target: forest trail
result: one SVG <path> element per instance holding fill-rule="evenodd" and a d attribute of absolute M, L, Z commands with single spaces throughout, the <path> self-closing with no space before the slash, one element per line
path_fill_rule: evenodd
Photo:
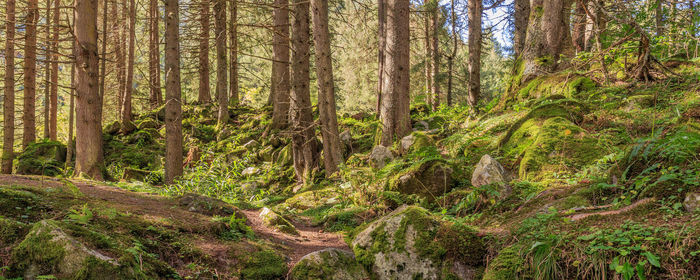
<path fill-rule="evenodd" d="M 90 181 L 60 179 L 37 176 L 9 175 L 0 175 L 0 185 L 9 185 L 43 187 L 60 187 L 70 182 L 85 196 L 80 198 L 86 202 L 99 202 L 104 203 L 122 212 L 135 214 L 154 221 L 166 222 L 172 225 L 190 232 L 200 232 L 209 227 L 214 227 L 214 223 L 209 216 L 189 211 L 178 205 L 177 200 L 153 194 L 139 193 Z M 247 218 L 247 223 L 255 233 L 256 238 L 262 238 L 278 246 L 287 254 L 287 263 L 290 268 L 304 256 L 309 253 L 328 248 L 335 248 L 349 250 L 348 245 L 344 242 L 341 234 L 323 232 L 320 227 L 309 226 L 303 221 L 291 221 L 301 235 L 295 236 L 286 234 L 265 226 L 259 216 L 260 210 L 240 210 Z M 226 252 L 227 248 L 215 239 L 205 238 L 196 242 L 196 246 L 222 263 L 229 263 L 235 260 L 230 260 Z"/>

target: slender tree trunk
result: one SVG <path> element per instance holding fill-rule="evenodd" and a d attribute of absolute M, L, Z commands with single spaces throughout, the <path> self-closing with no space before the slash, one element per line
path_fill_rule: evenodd
<path fill-rule="evenodd" d="M 51 65 L 52 51 L 51 49 L 52 45 L 51 40 L 52 36 L 51 27 L 51 0 L 46 0 L 45 28 L 44 63 L 45 76 L 44 77 L 44 98 L 43 107 L 44 111 L 43 118 L 44 116 L 43 138 L 48 139 L 50 135 L 49 129 L 50 119 L 50 107 L 49 103 L 51 92 Z"/>
<path fill-rule="evenodd" d="M 654 12 L 655 18 L 655 26 L 656 36 L 663 36 L 664 29 L 663 26 L 663 0 L 656 0 L 655 3 L 655 14 Z"/>
<path fill-rule="evenodd" d="M 279 129 L 287 128 L 289 115 L 290 95 L 290 75 L 289 68 L 290 52 L 289 29 L 289 12 L 288 8 L 289 0 L 275 0 L 275 7 L 273 11 L 274 24 L 273 33 L 273 55 L 274 57 L 272 65 L 271 82 L 271 95 L 273 99 L 272 105 L 273 107 L 272 128 Z"/>
<path fill-rule="evenodd" d="M 76 0 L 74 27 L 77 43 L 75 48 L 77 69 L 76 82 L 77 99 L 76 118 L 77 129 L 76 146 L 76 174 L 80 176 L 87 176 L 96 180 L 102 180 L 103 158 L 101 117 L 102 119 L 102 103 L 98 90 L 98 74 L 97 23 L 97 0 Z"/>
<path fill-rule="evenodd" d="M 328 25 L 328 0 L 311 0 L 313 28 L 313 36 L 315 48 L 318 89 L 318 102 L 321 128 L 321 132 L 323 140 L 324 164 L 327 177 L 338 171 L 338 166 L 342 161 L 338 128 L 332 66 L 330 43 L 330 37 Z"/>
<path fill-rule="evenodd" d="M 573 42 L 574 47 L 577 52 L 585 51 L 585 34 L 586 28 L 587 18 L 585 10 L 585 5 L 587 5 L 587 0 L 576 0 L 576 6 L 573 18 L 574 20 L 572 32 Z"/>
<path fill-rule="evenodd" d="M 432 88 L 433 100 L 432 106 L 434 111 L 439 107 L 440 103 L 440 86 L 438 80 L 440 65 L 439 38 L 440 23 L 439 22 L 439 4 L 437 0 L 435 0 L 432 15 L 432 75 L 433 83 L 432 81 L 433 90 Z"/>
<path fill-rule="evenodd" d="M 211 103 L 210 84 L 209 43 L 210 23 L 210 0 L 201 0 L 200 23 L 199 59 L 198 74 L 199 72 L 199 80 L 198 103 L 202 104 Z"/>
<path fill-rule="evenodd" d="M 391 146 L 394 139 L 403 137 L 411 132 L 411 126 L 409 106 L 409 72 L 410 62 L 409 58 L 410 54 L 409 43 L 409 12 L 410 0 L 388 0 L 386 4 L 386 56 L 385 61 L 386 75 L 383 80 L 383 87 L 386 91 L 382 96 L 383 98 L 381 112 L 382 131 L 380 143 L 384 146 Z"/>
<path fill-rule="evenodd" d="M 100 51 L 101 55 L 100 64 L 99 87 L 99 94 L 102 101 L 104 102 L 104 98 L 106 75 L 107 48 L 107 42 L 109 37 L 107 34 L 108 12 L 107 14 L 108 4 L 108 0 L 103 0 L 102 38 Z M 98 36 L 98 43 L 99 41 L 99 34 Z"/>
<path fill-rule="evenodd" d="M 515 0 L 515 11 L 514 15 L 515 21 L 515 29 L 513 43 L 514 55 L 515 59 L 519 57 L 523 49 L 527 30 L 530 13 L 530 0 Z"/>
<path fill-rule="evenodd" d="M 22 144 L 23 148 L 36 140 L 36 116 L 35 112 L 36 106 L 35 102 L 36 92 L 36 58 L 37 24 L 39 15 L 38 12 L 38 5 L 37 0 L 28 0 L 28 11 L 25 20 L 24 67 L 24 95 L 23 99 L 24 103 L 23 112 L 23 140 Z"/>
<path fill-rule="evenodd" d="M 293 5 L 292 46 L 293 51 L 292 60 L 292 89 L 290 97 L 290 111 L 292 127 L 292 142 L 294 169 L 298 180 L 306 185 L 311 175 L 312 170 L 318 166 L 317 141 L 315 137 L 315 127 L 312 112 L 309 87 L 310 79 L 310 38 L 309 15 L 309 2 L 305 0 L 294 0 Z"/>
<path fill-rule="evenodd" d="M 75 64 L 76 64 L 75 51 L 75 40 L 72 40 L 72 59 L 70 71 L 71 71 L 69 98 L 69 108 L 68 131 L 68 136 L 66 158 L 66 167 L 71 166 L 72 157 L 74 153 L 74 144 L 73 146 L 75 115 L 75 87 L 76 89 L 75 76 L 76 69 Z"/>
<path fill-rule="evenodd" d="M 453 44 L 450 56 L 448 58 L 448 78 L 447 101 L 447 105 L 452 107 L 453 91 L 453 66 L 455 57 L 456 57 L 458 45 L 458 35 L 456 31 L 456 20 L 455 5 L 455 1 L 451 0 L 450 10 L 451 14 L 451 24 Z"/>
<path fill-rule="evenodd" d="M 227 60 L 227 54 L 226 43 L 227 39 L 226 24 L 226 0 L 216 0 L 214 7 L 216 43 L 217 65 L 217 72 L 216 93 L 219 104 L 218 117 L 218 125 L 221 127 L 227 123 L 229 116 L 228 103 Z"/>
<path fill-rule="evenodd" d="M 132 121 L 132 100 L 133 86 L 135 47 L 135 28 L 136 30 L 135 21 L 136 16 L 135 5 L 135 0 L 129 0 L 129 35 L 127 67 L 125 82 L 125 89 L 122 102 L 121 120 L 122 126 L 125 132 L 129 132 L 128 130 L 133 128 Z"/>
<path fill-rule="evenodd" d="M 431 17 L 427 10 L 429 4 L 426 2 L 424 6 L 426 10 L 425 19 L 425 31 L 424 29 L 425 37 L 425 50 L 426 48 L 425 57 L 425 68 L 426 90 L 425 88 L 426 96 L 426 104 L 431 107 L 432 101 L 433 84 L 432 71 L 432 56 L 433 49 L 432 51 L 431 34 L 431 28 L 430 30 L 431 23 Z"/>
<path fill-rule="evenodd" d="M 14 152 L 15 112 L 15 80 L 14 82 L 15 68 L 14 62 L 15 54 L 14 44 L 15 36 L 15 0 L 6 0 L 6 17 L 5 64 L 4 89 L 3 106 L 3 118 L 4 123 L 3 130 L 3 146 L 2 159 L 0 171 L 3 174 L 11 174 L 13 167 Z"/>
<path fill-rule="evenodd" d="M 176 178 L 182 175 L 183 171 L 182 115 L 180 73 L 179 26 L 179 17 L 178 0 L 165 0 L 165 70 L 166 92 L 165 108 L 166 114 L 165 122 L 166 130 L 165 183 L 169 184 L 173 183 Z"/>
<path fill-rule="evenodd" d="M 386 20 L 386 7 L 385 0 L 377 0 L 378 4 L 378 71 L 377 96 L 376 105 L 376 109 L 377 119 L 379 119 L 381 112 L 381 106 L 383 91 L 383 81 L 386 49 L 385 50 L 386 40 L 386 28 L 385 24 Z"/>
<path fill-rule="evenodd" d="M 126 12 L 118 9 L 117 5 L 114 5 L 113 12 L 114 15 L 118 16 L 118 20 L 115 21 L 115 25 L 114 29 L 118 30 L 117 31 L 117 44 L 115 53 L 116 57 L 117 83 L 118 83 L 115 103 L 117 107 L 116 114 L 116 119 L 121 120 L 121 115 L 123 99 L 123 94 L 125 90 L 125 75 L 126 77 L 125 69 L 126 71 L 125 65 L 126 63 L 124 51 L 126 47 L 124 29 L 125 16 Z"/>
<path fill-rule="evenodd" d="M 478 103 L 480 96 L 481 53 L 482 35 L 482 31 L 481 27 L 482 23 L 482 13 L 483 5 L 481 0 L 469 0 L 469 32 L 468 44 L 469 52 L 469 61 L 468 98 L 468 102 L 473 112 L 476 112 Z"/>
<path fill-rule="evenodd" d="M 58 71 L 59 49 L 58 43 L 59 39 L 60 4 L 60 0 L 54 0 L 53 25 L 53 33 L 51 43 L 52 54 L 51 69 L 51 88 L 49 106 L 50 104 L 49 117 L 49 138 L 55 142 L 57 139 L 57 128 L 58 84 Z"/>
<path fill-rule="evenodd" d="M 229 92 L 230 103 L 233 105 L 238 105 L 239 101 L 238 86 L 238 50 L 237 29 L 237 25 L 238 9 L 236 0 L 231 0 L 229 7 L 230 17 L 229 38 L 230 42 L 229 57 L 230 61 L 229 78 Z"/>
<path fill-rule="evenodd" d="M 149 0 L 149 104 L 151 109 L 155 109 L 162 104 L 162 97 L 160 75 L 160 60 L 159 55 L 160 51 L 159 44 L 159 21 L 158 0 Z"/>

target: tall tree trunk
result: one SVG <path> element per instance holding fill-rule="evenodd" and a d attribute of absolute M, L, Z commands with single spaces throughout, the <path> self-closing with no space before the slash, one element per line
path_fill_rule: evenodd
<path fill-rule="evenodd" d="M 182 115 L 181 94 L 180 69 L 179 30 L 179 17 L 178 0 L 165 0 L 165 70 L 166 92 L 165 108 L 166 114 L 165 123 L 166 131 L 165 184 L 172 184 L 176 178 L 182 175 L 183 171 Z"/>
<path fill-rule="evenodd" d="M 453 70 L 454 60 L 456 56 L 457 52 L 458 44 L 458 35 L 456 31 L 456 24 L 455 1 L 451 0 L 450 8 L 451 16 L 451 24 L 453 44 L 450 56 L 448 58 L 448 80 L 447 99 L 447 103 L 448 107 L 452 106 L 453 92 Z"/>
<path fill-rule="evenodd" d="M 103 0 L 103 7 L 102 30 L 102 36 L 100 52 L 101 57 L 100 61 L 99 90 L 99 94 L 102 101 L 104 102 L 104 98 L 106 75 L 107 48 L 107 43 L 109 36 L 107 35 L 108 11 L 108 0 Z M 100 41 L 98 34 L 98 42 Z"/>
<path fill-rule="evenodd" d="M 386 146 L 391 146 L 395 138 L 400 138 L 411 132 L 411 126 L 409 106 L 409 72 L 410 62 L 409 58 L 410 54 L 409 43 L 409 12 L 410 0 L 387 0 L 386 5 L 386 44 L 385 71 L 386 75 L 383 79 L 383 88 L 385 91 L 382 97 L 381 120 L 382 124 L 381 145 Z"/>
<path fill-rule="evenodd" d="M 288 8 L 289 0 L 275 0 L 275 6 L 273 12 L 274 23 L 273 34 L 273 55 L 274 57 L 272 65 L 271 82 L 271 95 L 273 99 L 272 105 L 273 107 L 272 128 L 279 129 L 287 128 L 289 116 L 290 94 L 290 77 L 289 66 L 290 52 L 289 29 L 289 12 Z"/>
<path fill-rule="evenodd" d="M 468 102 L 473 112 L 478 111 L 477 107 L 480 96 L 481 53 L 482 35 L 482 31 L 481 27 L 482 23 L 482 13 L 483 5 L 481 0 L 469 0 L 468 14 L 469 20 L 469 35 L 468 39 L 469 57 Z"/>
<path fill-rule="evenodd" d="M 216 43 L 217 63 L 217 72 L 216 93 L 219 104 L 218 117 L 218 124 L 221 128 L 225 125 L 229 118 L 228 103 L 228 92 L 227 88 L 228 84 L 227 79 L 227 54 L 226 43 L 227 39 L 226 26 L 226 0 L 216 0 L 214 7 Z"/>
<path fill-rule="evenodd" d="M 45 29 L 44 59 L 44 68 L 45 72 L 44 79 L 44 98 L 43 107 L 44 111 L 43 118 L 44 116 L 43 138 L 48 139 L 49 137 L 50 109 L 49 101 L 50 99 L 51 77 L 51 63 L 50 61 L 52 56 L 51 49 L 52 45 L 51 40 L 52 35 L 51 30 L 51 0 L 46 0 Z"/>
<path fill-rule="evenodd" d="M 199 77 L 198 103 L 202 104 L 211 103 L 210 84 L 209 43 L 210 23 L 210 0 L 201 0 L 200 25 L 199 58 L 199 65 L 198 69 Z"/>
<path fill-rule="evenodd" d="M 159 55 L 160 51 L 159 44 L 159 21 L 158 0 L 149 0 L 149 104 L 151 109 L 155 109 L 162 104 L 162 96 L 160 74 L 160 60 Z"/>
<path fill-rule="evenodd" d="M 380 119 L 382 97 L 384 89 L 383 88 L 383 82 L 385 59 L 386 51 L 385 47 L 386 43 L 386 7 L 385 0 L 377 0 L 378 4 L 378 77 L 377 90 L 376 111 L 377 119 Z"/>
<path fill-rule="evenodd" d="M 231 0 L 229 7 L 230 17 L 229 38 L 230 42 L 229 57 L 230 61 L 229 78 L 229 93 L 230 103 L 233 105 L 238 105 L 239 101 L 238 86 L 238 51 L 237 28 L 238 9 L 237 0 Z"/>
<path fill-rule="evenodd" d="M 312 112 L 309 87 L 310 79 L 310 38 L 309 15 L 309 2 L 305 0 L 294 0 L 293 2 L 292 47 L 293 52 L 292 59 L 292 89 L 290 97 L 290 116 L 292 127 L 292 140 L 293 158 L 295 173 L 299 181 L 306 184 L 311 175 L 312 170 L 318 166 L 317 141 L 315 137 L 315 127 Z"/>
<path fill-rule="evenodd" d="M 76 90 L 77 94 L 76 123 L 76 174 L 80 176 L 87 176 L 96 180 L 102 180 L 103 159 L 101 122 L 102 116 L 102 102 L 98 90 L 98 74 L 97 23 L 97 0 L 76 0 L 74 27 L 77 43 L 75 48 L 77 71 Z"/>
<path fill-rule="evenodd" d="M 655 26 L 656 36 L 663 36 L 664 29 L 663 26 L 663 0 L 656 0 L 655 3 L 655 13 L 654 11 L 655 19 Z"/>
<path fill-rule="evenodd" d="M 119 10 L 116 3 L 113 8 L 113 14 L 118 17 L 113 28 L 117 30 L 117 44 L 115 52 L 116 57 L 117 83 L 118 83 L 115 103 L 117 107 L 116 110 L 116 119 L 120 120 L 121 116 L 123 95 L 125 89 L 126 63 L 124 51 L 126 47 L 124 29 L 125 31 L 124 25 L 126 12 Z"/>
<path fill-rule="evenodd" d="M 573 44 L 576 51 L 580 52 L 585 50 L 585 38 L 587 18 L 586 11 L 587 0 L 576 0 L 576 6 L 573 18 L 574 18 L 573 31 L 572 29 Z"/>
<path fill-rule="evenodd" d="M 331 55 L 330 42 L 330 37 L 328 25 L 328 0 L 311 0 L 313 28 L 313 36 L 315 48 L 318 89 L 318 102 L 321 128 L 321 132 L 323 140 L 324 164 L 327 177 L 338 171 L 338 166 L 342 161 L 337 118 Z"/>
<path fill-rule="evenodd" d="M 530 0 L 515 0 L 515 6 L 514 21 L 515 29 L 513 43 L 514 57 L 517 58 L 519 57 L 523 49 L 527 30 L 530 13 Z"/>
<path fill-rule="evenodd" d="M 425 90 L 426 94 L 426 99 L 425 101 L 428 106 L 431 106 L 432 102 L 433 83 L 432 70 L 432 60 L 433 54 L 431 39 L 432 35 L 431 30 L 431 14 L 428 13 L 428 7 L 429 3 L 425 2 L 424 6 L 426 10 L 425 17 L 425 31 L 424 29 L 425 37 L 425 72 L 426 86 Z"/>
<path fill-rule="evenodd" d="M 132 119 L 132 100 L 133 86 L 135 47 L 135 28 L 136 30 L 135 21 L 136 16 L 135 5 L 135 0 L 129 0 L 129 35 L 127 67 L 125 82 L 125 89 L 122 102 L 121 121 L 123 130 L 126 132 L 133 128 Z"/>
<path fill-rule="evenodd" d="M 439 107 L 440 103 L 440 86 L 438 80 L 440 65 L 439 38 L 439 32 L 440 28 L 439 19 L 439 12 L 440 8 L 437 0 L 435 0 L 433 5 L 432 18 L 432 64 L 432 80 L 433 78 L 432 87 L 433 102 L 432 105 L 434 111 Z"/>
<path fill-rule="evenodd" d="M 58 84 L 58 71 L 59 49 L 58 43 L 59 39 L 60 9 L 60 0 L 54 0 L 53 25 L 53 33 L 51 43 L 52 54 L 51 65 L 51 88 L 49 106 L 50 104 L 49 117 L 49 138 L 55 142 L 57 139 L 57 128 Z"/>
<path fill-rule="evenodd" d="M 72 54 L 71 60 L 72 59 L 70 71 L 71 71 L 70 86 L 69 95 L 69 108 L 68 131 L 68 136 L 66 156 L 66 167 L 70 167 L 72 159 L 74 152 L 74 145 L 73 145 L 75 118 L 75 90 L 76 86 L 75 79 L 76 66 L 75 49 L 75 40 L 72 40 L 72 48 L 71 46 Z"/>
<path fill-rule="evenodd" d="M 4 88 L 3 107 L 3 148 L 0 172 L 3 174 L 11 174 L 13 168 L 14 150 L 15 112 L 15 84 L 14 80 L 15 70 L 14 60 L 15 56 L 14 42 L 15 38 L 15 0 L 6 0 L 6 19 L 5 62 Z"/>
<path fill-rule="evenodd" d="M 36 60 L 37 56 L 36 51 L 38 12 L 38 5 L 37 0 L 28 0 L 28 12 L 25 19 L 24 68 L 24 76 L 23 119 L 23 140 L 22 144 L 23 148 L 27 146 L 36 139 L 36 116 L 35 112 L 36 106 L 35 102 L 36 92 Z"/>
<path fill-rule="evenodd" d="M 517 82 L 526 82 L 537 76 L 557 70 L 562 67 L 558 64 L 561 55 L 567 56 L 573 54 L 573 48 L 569 26 L 569 19 L 572 0 L 532 0 L 530 20 L 528 26 L 526 39 L 523 52 L 522 70 L 522 80 Z"/>

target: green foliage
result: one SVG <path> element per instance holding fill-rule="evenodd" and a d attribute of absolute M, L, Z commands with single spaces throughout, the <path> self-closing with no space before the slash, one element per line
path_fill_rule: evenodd
<path fill-rule="evenodd" d="M 88 224 L 93 217 L 93 214 L 86 202 L 86 205 L 85 203 L 80 211 L 73 209 L 71 210 L 71 214 L 68 215 L 68 217 L 76 222 L 84 225 Z"/>
<path fill-rule="evenodd" d="M 241 279 L 251 279 L 268 280 L 281 279 L 287 274 L 287 266 L 283 258 L 274 252 L 269 250 L 261 250 L 252 254 L 243 261 L 244 268 L 241 271 Z"/>
<path fill-rule="evenodd" d="M 220 233 L 220 237 L 225 240 L 230 240 L 237 241 L 243 238 L 252 239 L 256 236 L 250 226 L 246 225 L 246 217 L 236 218 L 236 215 L 231 215 L 227 220 L 225 224 L 227 229 Z M 226 218 L 222 218 L 219 220 L 226 220 Z"/>

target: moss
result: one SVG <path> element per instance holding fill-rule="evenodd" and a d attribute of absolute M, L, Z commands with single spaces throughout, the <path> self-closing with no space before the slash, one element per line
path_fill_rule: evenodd
<path fill-rule="evenodd" d="M 44 208 L 40 202 L 40 197 L 33 193 L 22 190 L 17 190 L 4 187 L 0 187 L 0 213 L 10 218 L 20 221 L 32 221 L 36 219 Z"/>
<path fill-rule="evenodd" d="M 278 279 L 283 279 L 287 271 L 287 266 L 283 258 L 273 251 L 267 250 L 263 250 L 256 252 L 243 261 L 243 268 L 241 271 L 241 279 L 269 280 Z"/>
<path fill-rule="evenodd" d="M 513 280 L 520 279 L 520 274 L 524 269 L 525 266 L 524 259 L 520 252 L 523 249 L 517 245 L 516 245 L 503 248 L 498 254 L 489 264 L 486 269 L 483 279 L 486 280 Z"/>
<path fill-rule="evenodd" d="M 327 249 L 319 252 L 315 252 L 310 255 L 303 258 L 297 263 L 291 271 L 289 279 L 296 280 L 316 279 L 320 280 L 325 279 L 356 279 L 365 278 L 367 274 L 362 266 L 353 258 L 352 254 L 342 251 L 334 249 Z"/>
<path fill-rule="evenodd" d="M 25 235 L 27 230 L 27 226 L 23 223 L 19 222 L 0 216 L 0 244 L 6 245 L 13 244 Z"/>
<path fill-rule="evenodd" d="M 30 143 L 18 157 L 17 172 L 19 174 L 28 174 L 35 175 L 56 176 L 62 174 L 65 163 L 67 150 L 65 145 L 59 142 L 45 139 L 37 142 Z"/>
<path fill-rule="evenodd" d="M 564 96 L 571 98 L 579 98 L 581 93 L 589 91 L 593 89 L 597 86 L 595 82 L 589 78 L 584 76 L 578 76 L 572 80 L 567 83 L 567 90 Z"/>
<path fill-rule="evenodd" d="M 14 260 L 10 268 L 10 275 L 18 276 L 25 275 L 47 275 L 59 271 L 59 265 L 63 260 L 66 253 L 64 248 L 57 242 L 52 242 L 53 237 L 50 231 L 43 229 L 44 225 L 38 222 L 32 229 L 32 232 L 16 247 L 12 251 L 12 260 Z M 57 226 L 50 221 L 49 223 L 55 227 Z"/>

